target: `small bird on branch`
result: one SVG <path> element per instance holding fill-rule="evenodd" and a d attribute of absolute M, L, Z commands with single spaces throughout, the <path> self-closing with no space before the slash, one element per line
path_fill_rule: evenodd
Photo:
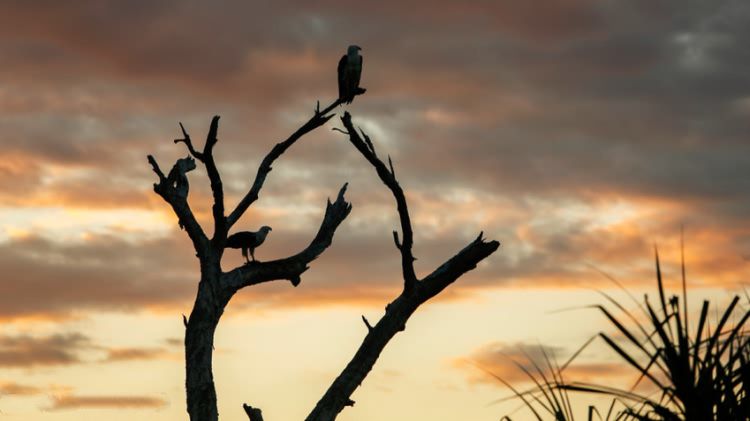
<path fill-rule="evenodd" d="M 364 93 L 366 90 L 359 86 L 361 77 L 363 58 L 357 53 L 362 49 L 358 46 L 352 45 L 348 47 L 347 54 L 342 56 L 338 64 L 338 78 L 339 100 L 350 104 L 356 95 Z"/>
<path fill-rule="evenodd" d="M 242 254 L 248 264 L 250 261 L 248 257 L 248 249 L 253 261 L 255 261 L 254 250 L 262 244 L 266 238 L 267 234 L 273 229 L 268 226 L 262 226 L 257 232 L 249 231 L 244 231 L 238 232 L 228 237 L 226 243 L 226 248 L 242 249 Z"/>

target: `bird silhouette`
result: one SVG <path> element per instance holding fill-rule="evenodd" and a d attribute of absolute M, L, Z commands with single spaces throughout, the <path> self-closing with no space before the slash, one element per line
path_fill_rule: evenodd
<path fill-rule="evenodd" d="M 248 256 L 248 249 L 252 258 L 252 261 L 256 261 L 254 254 L 254 250 L 263 243 L 268 233 L 273 229 L 268 226 L 262 226 L 257 232 L 249 231 L 244 231 L 238 232 L 228 237 L 226 243 L 226 248 L 242 249 L 242 255 L 246 258 L 246 263 L 250 263 Z"/>
<path fill-rule="evenodd" d="M 355 96 L 365 92 L 365 89 L 359 87 L 361 77 L 363 58 L 358 52 L 362 49 L 358 46 L 352 45 L 347 48 L 347 54 L 343 55 L 340 60 L 337 67 L 339 95 L 339 100 L 348 104 L 352 102 Z"/>

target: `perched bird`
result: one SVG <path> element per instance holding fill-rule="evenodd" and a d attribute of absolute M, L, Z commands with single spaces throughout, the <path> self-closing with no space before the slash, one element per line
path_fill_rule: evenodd
<path fill-rule="evenodd" d="M 245 258 L 248 264 L 249 263 L 248 256 L 248 249 L 253 261 L 255 261 L 254 250 L 263 243 L 268 233 L 273 230 L 268 226 L 262 226 L 258 232 L 246 231 L 238 232 L 228 237 L 226 243 L 226 248 L 242 249 L 242 254 Z"/>
<path fill-rule="evenodd" d="M 362 49 L 358 46 L 352 45 L 348 47 L 347 54 L 342 57 L 338 64 L 338 78 L 339 98 L 342 102 L 351 103 L 355 95 L 365 91 L 359 86 L 361 76 L 363 59 L 358 52 Z"/>

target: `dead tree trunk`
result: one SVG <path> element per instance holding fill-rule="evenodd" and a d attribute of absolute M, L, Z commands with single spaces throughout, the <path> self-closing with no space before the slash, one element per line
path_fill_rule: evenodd
<path fill-rule="evenodd" d="M 189 318 L 185 320 L 186 333 L 185 338 L 187 410 L 191 421 L 218 421 L 217 400 L 212 371 L 212 361 L 214 333 L 225 308 L 234 294 L 244 287 L 275 280 L 288 280 L 296 287 L 300 282 L 302 273 L 308 269 L 308 264 L 322 253 L 331 244 L 335 231 L 351 210 L 351 205 L 344 200 L 346 184 L 341 188 L 335 201 L 328 203 L 317 235 L 305 249 L 292 256 L 277 260 L 265 262 L 254 261 L 227 272 L 222 272 L 220 264 L 229 230 L 256 200 L 274 161 L 279 157 L 302 136 L 325 124 L 333 115 L 328 113 L 341 103 L 337 100 L 324 110 L 316 109 L 312 117 L 286 140 L 275 145 L 262 162 L 250 190 L 229 215 L 225 215 L 222 181 L 213 156 L 213 148 L 217 142 L 218 116 L 213 118 L 203 151 L 197 151 L 193 146 L 190 136 L 181 124 L 183 138 L 174 141 L 185 143 L 190 155 L 177 161 L 166 176 L 152 156 L 147 157 L 158 178 L 158 183 L 154 184 L 154 189 L 172 208 L 178 219 L 180 227 L 186 231 L 192 242 L 200 263 L 201 275 L 194 305 Z M 195 159 L 204 164 L 209 178 L 213 197 L 212 209 L 214 228 L 213 236 L 209 239 L 195 218 L 187 200 L 189 189 L 187 173 L 196 168 Z M 245 410 L 253 421 L 262 420 L 259 410 L 245 406 Z"/>

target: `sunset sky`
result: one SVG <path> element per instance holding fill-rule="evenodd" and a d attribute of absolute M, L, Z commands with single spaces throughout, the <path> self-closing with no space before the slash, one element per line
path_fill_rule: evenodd
<path fill-rule="evenodd" d="M 596 288 L 626 299 L 599 271 L 618 278 L 637 297 L 654 290 L 653 245 L 658 245 L 669 285 L 678 291 L 681 226 L 684 230 L 688 282 L 693 299 L 724 303 L 750 280 L 750 4 L 745 0 L 498 0 L 455 2 L 424 0 L 364 2 L 341 1 L 1 1 L 0 5 L 0 419 L 11 421 L 133 420 L 186 421 L 182 315 L 190 312 L 199 277 L 196 255 L 168 205 L 151 190 L 157 180 L 145 157 L 152 153 L 165 169 L 188 152 L 174 141 L 181 121 L 201 146 L 213 114 L 221 116 L 216 154 L 230 210 L 248 190 L 262 157 L 310 117 L 318 100 L 324 106 L 336 100 L 336 63 L 351 43 L 362 47 L 364 94 L 344 108 L 371 137 L 380 156 L 390 155 L 408 199 L 414 227 L 417 275 L 424 276 L 483 232 L 503 245 L 481 265 L 417 311 L 352 397 L 357 405 L 342 412 L 339 420 L 497 420 L 518 405 L 491 403 L 510 392 L 469 363 L 479 364 L 524 388 L 524 379 L 504 356 L 539 355 L 541 345 L 562 361 L 598 331 L 612 331 L 601 313 L 580 307 L 604 302 Z M 256 256 L 265 261 L 297 253 L 315 236 L 328 199 L 346 182 L 353 213 L 340 225 L 332 244 L 305 274 L 297 289 L 282 281 L 245 289 L 233 298 L 217 329 L 214 369 L 221 420 L 244 421 L 243 401 L 262 408 L 266 421 L 303 420 L 367 334 L 360 315 L 374 323 L 402 287 L 400 257 L 390 232 L 399 227 L 394 199 L 342 133 L 336 116 L 326 126 L 301 139 L 275 163 L 258 201 L 236 225 L 235 231 L 274 227 Z M 628 386 L 637 376 L 597 341 L 571 365 L 570 378 Z M 211 229 L 211 193 L 203 167 L 191 173 L 190 203 L 206 230 Z M 239 250 L 227 250 L 222 265 L 228 271 L 243 262 Z"/>

